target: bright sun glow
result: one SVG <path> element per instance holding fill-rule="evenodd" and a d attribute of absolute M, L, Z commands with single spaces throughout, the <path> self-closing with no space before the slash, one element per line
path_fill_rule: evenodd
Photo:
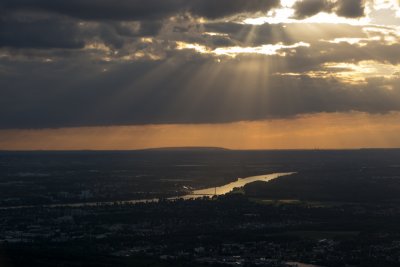
<path fill-rule="evenodd" d="M 282 43 L 274 44 L 268 44 L 259 46 L 251 47 L 242 47 L 238 46 L 228 47 L 220 47 L 213 50 L 210 49 L 205 46 L 197 44 L 193 44 L 182 42 L 177 42 L 177 50 L 190 49 L 194 50 L 197 52 L 203 54 L 212 54 L 220 56 L 225 56 L 234 57 L 240 54 L 251 54 L 274 55 L 278 55 L 285 56 L 285 49 L 290 49 L 300 47 L 309 47 L 310 44 L 302 42 L 296 43 L 292 45 L 283 45 Z"/>
<path fill-rule="evenodd" d="M 309 47 L 310 45 L 306 43 L 301 42 L 291 45 L 283 45 L 282 43 L 278 44 L 271 45 L 271 44 L 259 46 L 257 47 L 236 47 L 218 48 L 212 51 L 217 55 L 225 55 L 233 57 L 239 54 L 252 54 L 275 55 L 285 55 L 284 51 L 279 51 L 281 50 L 300 47 Z"/>
<path fill-rule="evenodd" d="M 308 18 L 302 20 L 298 20 L 293 18 L 294 10 L 290 8 L 281 8 L 269 12 L 266 17 L 250 18 L 245 19 L 242 21 L 244 24 L 257 25 L 261 25 L 265 23 L 273 24 L 288 23 L 322 23 L 339 24 L 360 25 L 364 25 L 370 23 L 370 18 L 366 17 L 355 19 L 340 17 L 335 14 L 331 13 L 326 13 L 322 12 L 318 14 Z"/>
<path fill-rule="evenodd" d="M 312 77 L 320 77 L 325 78 L 333 76 L 345 82 L 350 83 L 356 84 L 365 82 L 369 78 L 374 78 L 376 77 L 390 79 L 395 78 L 400 76 L 400 65 L 396 65 L 386 64 L 370 60 L 362 61 L 356 64 L 354 63 L 326 63 L 322 66 L 324 70 L 316 71 L 312 71 L 304 73 Z M 389 86 L 386 86 L 387 89 L 393 89 Z"/>

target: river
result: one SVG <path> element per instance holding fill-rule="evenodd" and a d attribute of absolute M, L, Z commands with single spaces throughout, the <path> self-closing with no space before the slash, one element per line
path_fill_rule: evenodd
<path fill-rule="evenodd" d="M 204 189 L 196 190 L 191 194 L 185 195 L 186 196 L 175 197 L 172 199 L 180 198 L 187 199 L 196 198 L 200 198 L 205 196 L 216 195 L 223 195 L 230 192 L 235 188 L 240 188 L 244 186 L 249 183 L 251 183 L 257 181 L 264 181 L 266 182 L 275 179 L 279 177 L 293 174 L 293 172 L 288 172 L 286 173 L 276 173 L 268 174 L 264 175 L 252 176 L 245 178 L 238 178 L 237 181 L 229 183 L 225 185 L 217 187 L 212 187 Z"/>
<path fill-rule="evenodd" d="M 257 181 L 269 181 L 277 178 L 283 176 L 294 174 L 294 172 L 286 172 L 284 173 L 276 173 L 254 176 L 243 178 L 239 178 L 234 182 L 229 183 L 222 186 L 216 187 L 212 187 L 203 189 L 195 190 L 190 194 L 181 196 L 177 196 L 168 198 L 168 200 L 187 199 L 192 199 L 201 198 L 205 196 L 223 195 L 231 191 L 235 188 L 239 188 L 244 186 L 249 183 Z M 34 207 L 77 207 L 88 206 L 107 205 L 111 205 L 115 203 L 123 203 L 127 204 L 159 202 L 159 198 L 152 198 L 150 199 L 140 199 L 121 201 L 115 201 L 93 202 L 71 203 L 52 204 L 46 205 L 32 205 L 22 206 L 4 207 L 0 208 L 1 209 L 33 208 Z"/>

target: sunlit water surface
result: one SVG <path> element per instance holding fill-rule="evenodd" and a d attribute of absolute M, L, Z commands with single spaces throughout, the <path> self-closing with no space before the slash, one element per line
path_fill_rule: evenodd
<path fill-rule="evenodd" d="M 190 194 L 182 196 L 177 196 L 168 198 L 168 200 L 187 199 L 194 199 L 201 198 L 207 196 L 223 195 L 230 192 L 236 188 L 240 188 L 244 186 L 249 183 L 257 181 L 269 181 L 275 179 L 279 177 L 293 174 L 295 172 L 286 172 L 284 173 L 275 173 L 263 175 L 256 176 L 252 176 L 245 178 L 238 178 L 237 181 L 229 183 L 225 185 L 217 187 L 213 187 L 197 190 L 195 190 Z M 106 205 L 110 205 L 116 203 L 129 203 L 133 204 L 138 203 L 146 203 L 157 202 L 160 200 L 157 198 L 153 198 L 149 199 L 141 199 L 121 201 L 94 202 L 70 203 L 63 204 L 43 205 L 40 206 L 47 207 L 76 207 L 87 206 Z M 7 207 L 1 209 L 32 207 L 34 206 L 17 206 L 13 207 Z"/>

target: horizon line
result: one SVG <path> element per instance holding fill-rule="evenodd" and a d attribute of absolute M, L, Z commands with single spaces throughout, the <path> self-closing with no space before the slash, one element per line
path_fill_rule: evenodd
<path fill-rule="evenodd" d="M 347 148 L 288 148 L 264 148 L 256 149 L 252 148 L 246 149 L 242 149 L 219 147 L 195 146 L 183 146 L 181 147 L 154 147 L 135 149 L 0 149 L 0 153 L 3 152 L 119 152 L 152 151 L 168 151 L 184 150 L 188 151 L 192 150 L 215 151 L 340 151 L 363 150 L 400 150 L 400 147 L 369 147 Z"/>

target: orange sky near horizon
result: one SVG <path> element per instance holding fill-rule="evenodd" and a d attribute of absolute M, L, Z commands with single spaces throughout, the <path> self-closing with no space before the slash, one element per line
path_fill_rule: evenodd
<path fill-rule="evenodd" d="M 400 112 L 393 113 L 372 115 L 366 113 L 353 112 L 349 113 L 324 113 L 309 115 L 288 119 L 278 119 L 247 122 L 248 121 L 219 124 L 170 124 L 135 126 L 86 127 L 30 130 L 0 130 L 0 150 L 127 150 L 161 147 L 198 146 L 211 146 L 235 149 L 344 149 L 359 148 L 393 148 L 400 147 Z"/>

